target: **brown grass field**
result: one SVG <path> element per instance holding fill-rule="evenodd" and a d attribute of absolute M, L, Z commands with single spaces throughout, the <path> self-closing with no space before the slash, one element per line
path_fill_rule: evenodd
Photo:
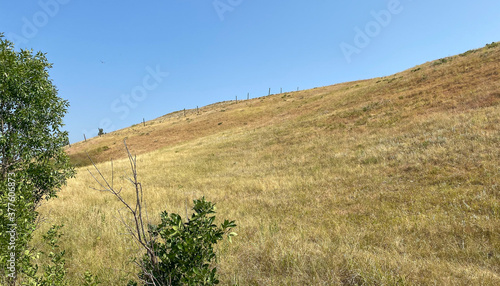
<path fill-rule="evenodd" d="M 73 285 L 79 285 L 86 269 L 98 275 L 104 285 L 123 285 L 139 271 L 130 260 L 138 252 L 119 219 L 123 207 L 112 195 L 89 189 L 98 186 L 87 171 L 89 163 L 83 152 L 88 151 L 106 175 L 111 176 L 109 160 L 114 159 L 115 184 L 123 186 L 128 199 L 133 200 L 132 186 L 122 178 L 130 176 L 122 141 L 126 138 L 131 151 L 137 154 L 139 179 L 143 184 L 150 220 L 156 223 L 162 210 L 183 214 L 194 198 L 203 196 L 217 204 L 217 219 L 236 219 L 238 235 L 231 244 L 226 241 L 218 245 L 218 270 L 222 285 L 500 285 L 500 43 L 493 43 L 481 49 L 424 64 L 391 76 L 263 97 L 244 101 L 218 103 L 195 110 L 173 113 L 148 122 L 74 144 L 67 151 L 78 168 L 77 176 L 69 181 L 57 198 L 44 204 L 40 210 L 45 219 L 33 243 L 38 243 L 40 233 L 54 223 L 64 223 L 62 248 L 67 250 L 68 273 Z"/>

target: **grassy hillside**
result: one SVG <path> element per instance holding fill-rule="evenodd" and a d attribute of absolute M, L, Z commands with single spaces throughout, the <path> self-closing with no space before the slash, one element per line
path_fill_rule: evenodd
<path fill-rule="evenodd" d="M 219 244 L 219 271 L 223 285 L 402 285 L 499 285 L 500 280 L 500 45 L 496 43 L 477 50 L 424 64 L 392 76 L 270 96 L 246 101 L 219 103 L 196 110 L 174 113 L 149 122 L 72 145 L 67 151 L 77 165 L 85 165 L 82 152 L 89 151 L 106 174 L 111 175 L 108 159 L 115 158 L 115 184 L 121 184 L 132 200 L 132 188 L 118 176 L 127 176 L 127 163 L 121 142 L 126 136 L 130 149 L 138 155 L 138 166 L 150 218 L 156 222 L 160 211 L 185 213 L 186 204 L 201 196 L 217 203 L 219 217 L 237 220 L 239 236 L 230 243 Z M 40 209 L 48 220 L 41 228 L 46 229 L 50 223 L 64 223 L 66 235 L 62 247 L 67 249 L 71 277 L 75 282 L 86 269 L 98 274 L 106 285 L 123 285 L 137 271 L 129 259 L 137 250 L 128 240 L 118 214 L 122 206 L 109 195 L 88 188 L 96 185 L 84 167 L 78 169 L 78 174 L 62 191 L 59 198 L 49 202 Z"/>

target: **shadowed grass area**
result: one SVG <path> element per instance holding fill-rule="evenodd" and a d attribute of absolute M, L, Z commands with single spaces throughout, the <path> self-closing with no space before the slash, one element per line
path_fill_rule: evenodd
<path fill-rule="evenodd" d="M 218 219 L 236 219 L 238 236 L 230 243 L 219 244 L 219 271 L 223 285 L 500 285 L 500 48 L 493 43 L 482 49 L 422 65 L 392 76 L 272 96 L 235 103 L 228 102 L 202 108 L 200 114 L 172 115 L 149 122 L 146 127 L 137 126 L 75 144 L 68 151 L 75 158 L 81 151 L 110 147 L 94 155 L 101 161 L 124 157 L 121 142 L 125 136 L 130 148 L 138 153 L 138 172 L 143 185 L 150 219 L 156 223 L 161 210 L 185 214 L 186 203 L 203 196 L 217 204 Z M 106 285 L 123 285 L 138 271 L 129 260 L 136 252 L 136 247 L 130 243 L 118 218 L 122 206 L 109 195 L 88 188 L 96 185 L 85 168 L 79 168 L 77 177 L 69 181 L 58 197 L 40 208 L 50 223 L 64 223 L 66 235 L 60 246 L 67 249 L 70 275 L 77 286 L 78 277 L 87 269 L 98 275 Z M 132 201 L 132 190 L 120 176 L 127 174 L 127 161 L 115 160 L 115 184 L 121 184 Z M 98 165 L 106 174 L 111 175 L 109 163 Z"/>

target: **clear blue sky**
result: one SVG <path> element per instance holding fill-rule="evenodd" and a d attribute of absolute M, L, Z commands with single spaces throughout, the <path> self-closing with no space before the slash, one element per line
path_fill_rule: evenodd
<path fill-rule="evenodd" d="M 0 5 L 0 30 L 20 48 L 29 48 L 47 53 L 48 60 L 54 64 L 50 73 L 61 97 L 68 100 L 71 105 L 64 120 L 72 142 L 83 140 L 83 132 L 89 137 L 96 135 L 99 124 L 107 132 L 122 128 L 178 110 L 246 96 L 249 91 L 251 97 L 267 95 L 269 87 L 274 92 L 311 88 L 360 79 L 389 75 L 431 60 L 453 55 L 500 40 L 500 0 L 459 1 L 391 0 L 324 1 L 204 0 L 147 0 L 143 1 L 109 0 L 63 0 L 13 1 L 1 0 Z"/>

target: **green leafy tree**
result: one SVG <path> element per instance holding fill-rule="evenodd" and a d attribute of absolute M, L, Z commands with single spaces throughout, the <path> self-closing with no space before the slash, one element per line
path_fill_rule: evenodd
<path fill-rule="evenodd" d="M 42 200 L 55 197 L 57 192 L 74 173 L 63 147 L 68 141 L 68 133 L 60 129 L 63 127 L 63 117 L 67 110 L 68 102 L 58 97 L 56 88 L 49 77 L 50 64 L 43 53 L 30 50 L 16 51 L 12 43 L 4 39 L 3 34 L 0 34 L 0 282 L 8 280 L 0 284 L 13 284 L 20 280 L 19 276 L 30 262 L 28 247 L 38 215 L 36 211 Z"/>

